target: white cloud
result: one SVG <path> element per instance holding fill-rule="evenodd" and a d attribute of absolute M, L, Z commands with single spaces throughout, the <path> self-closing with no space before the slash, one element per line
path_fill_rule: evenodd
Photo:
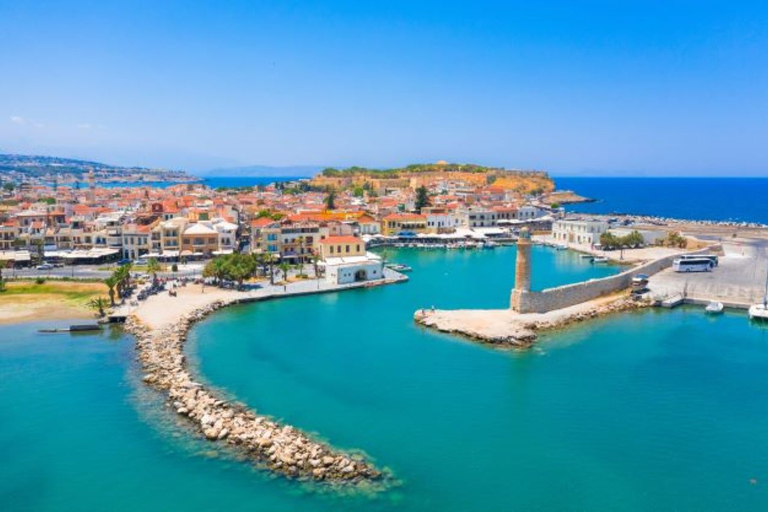
<path fill-rule="evenodd" d="M 26 120 L 23 117 L 19 116 L 11 116 L 10 119 L 11 122 L 18 125 L 22 125 L 26 124 Z"/>
<path fill-rule="evenodd" d="M 77 125 L 77 127 L 80 129 L 87 130 L 92 128 L 92 125 L 88 123 L 82 123 Z"/>

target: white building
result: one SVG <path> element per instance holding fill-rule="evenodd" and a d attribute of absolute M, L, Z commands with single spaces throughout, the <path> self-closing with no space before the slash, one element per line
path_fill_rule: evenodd
<path fill-rule="evenodd" d="M 383 279 L 383 263 L 380 257 L 372 253 L 366 253 L 364 242 L 358 237 L 348 236 L 330 236 L 320 242 L 319 247 L 325 274 L 325 280 L 332 284 L 342 284 Z"/>
<path fill-rule="evenodd" d="M 608 231 L 609 226 L 607 222 L 599 220 L 570 220 L 566 219 L 557 221 L 553 224 L 552 233 L 555 242 L 571 244 L 590 245 L 599 244 L 600 235 Z"/>

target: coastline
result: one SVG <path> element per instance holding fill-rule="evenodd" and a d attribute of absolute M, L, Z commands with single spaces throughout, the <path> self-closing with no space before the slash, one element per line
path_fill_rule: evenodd
<path fill-rule="evenodd" d="M 288 478 L 311 481 L 319 481 L 358 486 L 381 486 L 391 479 L 391 475 L 377 468 L 363 456 L 336 449 L 329 445 L 315 440 L 300 430 L 273 420 L 241 404 L 229 400 L 204 386 L 190 371 L 183 350 L 188 333 L 194 324 L 217 310 L 230 305 L 276 298 L 330 292 L 368 287 L 363 283 L 307 290 L 299 287 L 279 293 L 247 293 L 211 288 L 207 294 L 198 285 L 181 288 L 178 297 L 168 300 L 167 307 L 159 308 L 155 304 L 161 297 L 153 297 L 128 316 L 125 327 L 136 339 L 137 356 L 144 373 L 143 380 L 148 386 L 165 393 L 169 405 L 181 416 L 189 421 L 201 436 L 212 442 L 222 443 L 241 452 L 256 465 Z M 392 272 L 380 285 L 404 282 L 407 277 Z"/>

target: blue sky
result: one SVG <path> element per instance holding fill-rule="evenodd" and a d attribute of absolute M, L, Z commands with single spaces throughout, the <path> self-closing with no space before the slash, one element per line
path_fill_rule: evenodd
<path fill-rule="evenodd" d="M 768 175 L 768 6 L 765 2 L 653 1 L 472 2 L 430 1 L 172 1 L 75 2 L 0 0 L 0 151 L 51 154 L 98 159 L 109 162 L 200 169 L 251 164 L 284 165 L 301 164 L 391 166 L 439 159 L 548 170 L 556 175 L 609 173 L 655 175 Z"/>

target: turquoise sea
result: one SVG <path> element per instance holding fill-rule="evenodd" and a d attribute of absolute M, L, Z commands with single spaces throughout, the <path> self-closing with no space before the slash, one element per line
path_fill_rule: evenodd
<path fill-rule="evenodd" d="M 36 335 L 34 324 L 0 327 L 0 507 L 4 511 L 165 511 L 169 510 L 364 511 L 654 510 L 759 511 L 768 507 L 768 331 L 751 325 L 740 312 L 709 319 L 697 308 L 632 313 L 608 317 L 545 336 L 535 349 L 523 352 L 499 351 L 419 328 L 411 320 L 418 307 L 505 307 L 512 282 L 514 248 L 492 251 L 443 252 L 391 251 L 390 258 L 414 267 L 410 282 L 400 285 L 239 306 L 219 311 L 194 329 L 187 352 L 205 379 L 231 396 L 346 448 L 358 448 L 394 472 L 400 486 L 374 496 L 341 494 L 272 477 L 224 456 L 214 445 L 191 439 L 153 393 L 138 383 L 132 340 L 118 331 L 98 336 Z M 541 288 L 617 270 L 592 266 L 568 252 L 534 248 L 534 287 Z"/>

